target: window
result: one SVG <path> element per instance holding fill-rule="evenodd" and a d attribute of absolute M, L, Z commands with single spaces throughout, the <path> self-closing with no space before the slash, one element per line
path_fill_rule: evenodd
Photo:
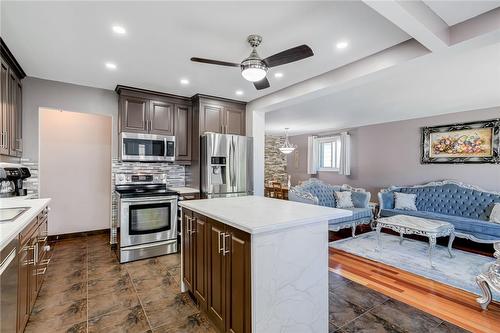
<path fill-rule="evenodd" d="M 318 171 L 339 171 L 340 149 L 340 139 L 339 135 L 334 137 L 320 138 L 317 139 L 318 149 Z"/>

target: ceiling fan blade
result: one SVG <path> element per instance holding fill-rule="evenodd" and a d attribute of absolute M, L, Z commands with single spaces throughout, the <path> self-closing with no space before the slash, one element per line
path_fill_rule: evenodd
<path fill-rule="evenodd" d="M 255 82 L 253 82 L 256 89 L 259 90 L 265 89 L 270 87 L 270 84 L 267 78 L 265 76 L 262 80 Z"/>
<path fill-rule="evenodd" d="M 240 64 L 222 61 L 208 59 L 195 57 L 192 57 L 190 60 L 194 62 L 198 62 L 202 63 L 218 65 L 224 66 L 235 67 L 240 67 Z"/>
<path fill-rule="evenodd" d="M 314 54 L 310 47 L 306 45 L 299 45 L 301 46 L 294 47 L 263 59 L 263 60 L 267 65 L 269 67 L 273 67 L 297 61 L 306 58 L 313 56 Z"/>

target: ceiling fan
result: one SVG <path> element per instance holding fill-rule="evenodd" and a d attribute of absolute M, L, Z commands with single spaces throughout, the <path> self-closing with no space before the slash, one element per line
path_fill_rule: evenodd
<path fill-rule="evenodd" d="M 240 67 L 242 76 L 247 80 L 253 82 L 256 89 L 259 90 L 268 88 L 270 85 L 266 75 L 269 68 L 275 67 L 307 58 L 313 56 L 314 54 L 310 47 L 306 45 L 301 45 L 278 53 L 263 59 L 258 54 L 256 49 L 262 41 L 262 37 L 258 35 L 252 34 L 247 37 L 247 40 L 253 49 L 250 55 L 239 64 L 235 63 L 215 60 L 195 57 L 192 57 L 190 61 L 232 67 Z"/>

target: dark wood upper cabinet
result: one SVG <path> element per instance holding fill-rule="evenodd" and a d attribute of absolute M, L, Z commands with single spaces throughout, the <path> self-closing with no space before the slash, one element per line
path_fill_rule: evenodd
<path fill-rule="evenodd" d="M 200 129 L 200 133 L 210 132 L 223 133 L 224 129 L 224 111 L 223 107 L 206 103 L 202 103 L 200 109 L 201 107 L 201 123 L 202 127 Z"/>
<path fill-rule="evenodd" d="M 21 67 L 0 36 L 0 129 L 0 155 L 9 155 L 15 157 L 22 157 L 22 152 L 22 85 L 21 81 L 26 75 Z"/>
<path fill-rule="evenodd" d="M 172 103 L 160 101 L 151 101 L 150 107 L 149 120 L 149 132 L 153 134 L 166 135 L 174 135 L 174 104 Z"/>
<path fill-rule="evenodd" d="M 148 133 L 159 135 L 175 136 L 176 140 L 176 161 L 190 162 L 192 158 L 192 132 L 193 120 L 191 99 L 186 97 L 151 91 L 137 88 L 121 86 L 117 86 L 115 90 L 120 96 L 119 101 L 119 120 L 120 127 L 119 132 L 125 132 Z"/>
<path fill-rule="evenodd" d="M 148 132 L 149 124 L 149 100 L 144 98 L 127 96 L 120 96 L 120 111 L 121 127 L 121 131 L 128 132 L 136 132 L 143 133 Z"/>
<path fill-rule="evenodd" d="M 2 58 L 1 62 L 0 85 L 0 103 L 1 101 L 0 110 L 0 154 L 9 155 L 9 139 L 8 135 L 10 124 L 10 105 L 9 80 L 9 69 L 7 64 Z"/>
<path fill-rule="evenodd" d="M 191 161 L 192 155 L 192 110 L 191 106 L 183 105 L 175 105 L 175 111 L 174 115 L 175 123 L 174 127 L 175 131 L 176 143 L 176 161 Z"/>
<path fill-rule="evenodd" d="M 22 144 L 21 140 L 22 134 L 21 135 L 22 130 L 21 126 L 22 116 L 22 90 L 20 81 L 15 75 L 11 70 L 9 76 L 10 109 L 9 118 L 10 116 L 9 125 L 10 130 L 8 134 L 9 136 L 9 156 L 21 157 L 22 153 Z"/>
<path fill-rule="evenodd" d="M 225 132 L 223 133 L 230 134 L 245 135 L 245 111 L 241 109 L 236 109 L 227 107 L 229 108 L 225 108 Z"/>

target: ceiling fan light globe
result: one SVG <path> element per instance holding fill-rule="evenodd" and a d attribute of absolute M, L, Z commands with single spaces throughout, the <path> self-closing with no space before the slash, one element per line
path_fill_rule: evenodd
<path fill-rule="evenodd" d="M 242 76 L 247 80 L 251 82 L 256 82 L 261 80 L 265 78 L 267 71 L 261 68 L 255 68 L 249 67 L 251 68 L 246 68 L 242 70 Z"/>

